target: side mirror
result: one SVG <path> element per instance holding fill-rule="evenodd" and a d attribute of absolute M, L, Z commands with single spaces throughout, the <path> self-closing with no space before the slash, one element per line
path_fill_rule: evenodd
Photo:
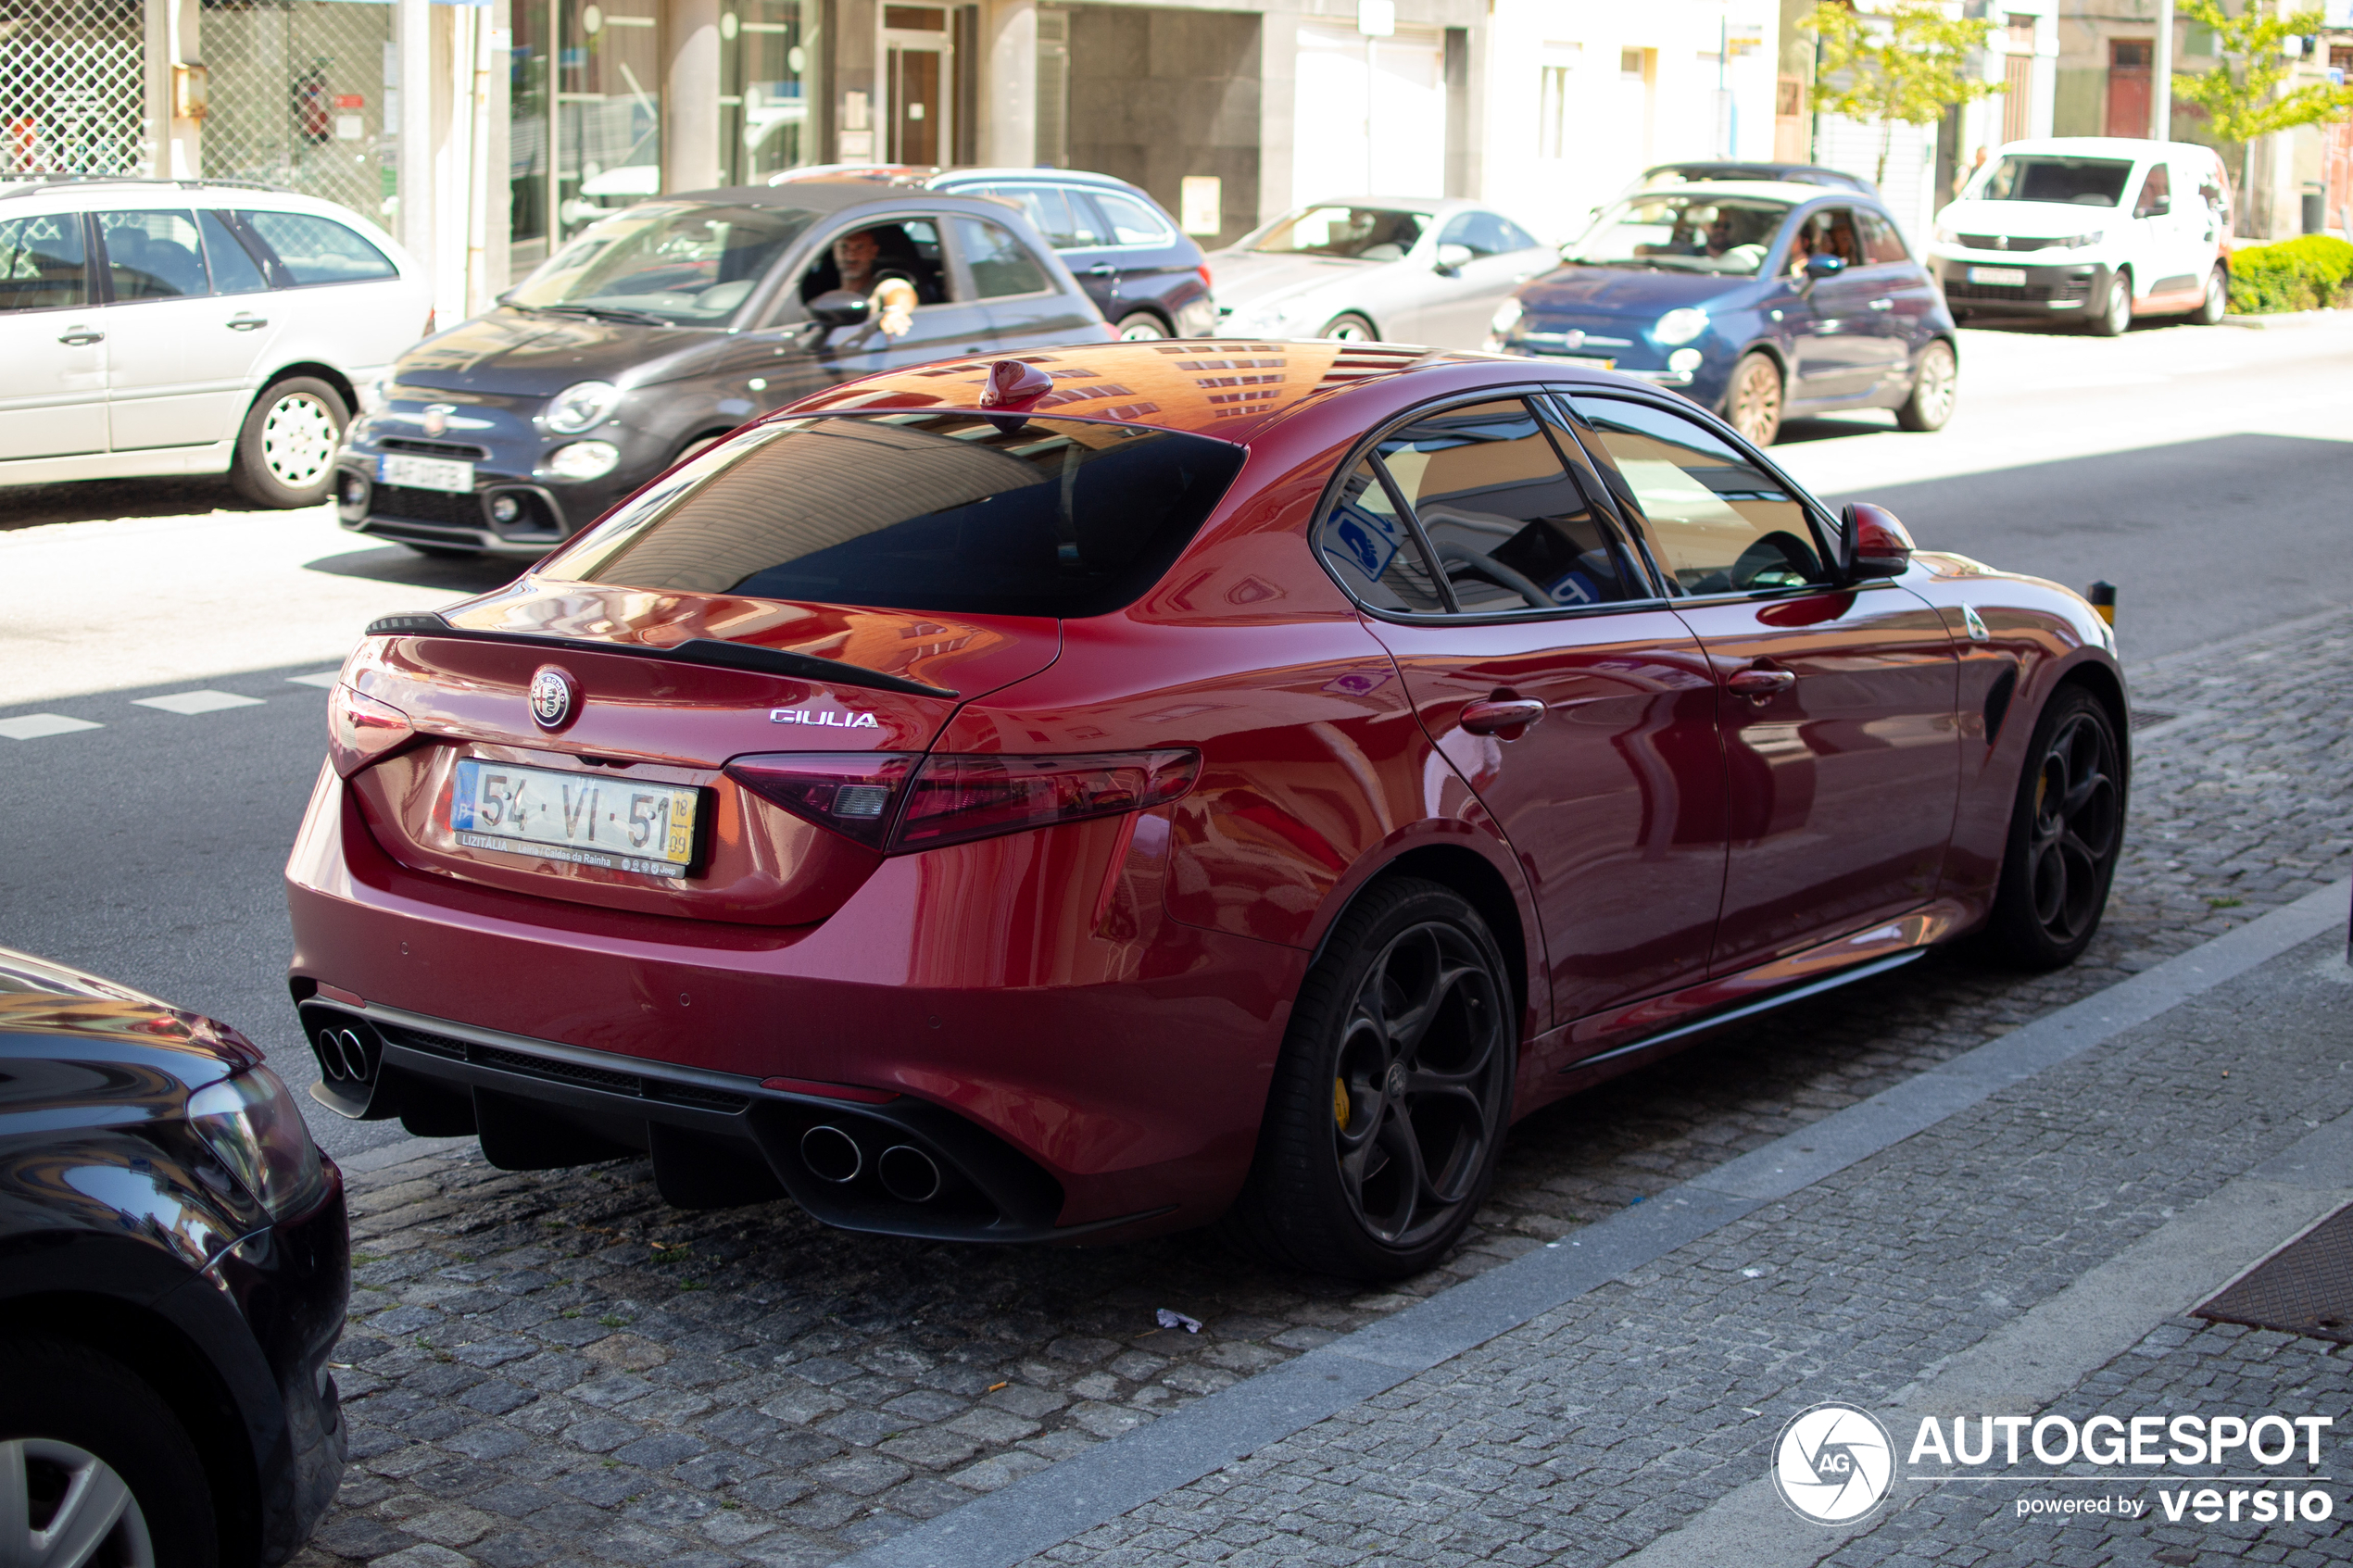
<path fill-rule="evenodd" d="M 827 328 L 852 327 L 866 323 L 872 313 L 871 302 L 864 296 L 845 289 L 835 289 L 822 293 L 808 302 L 807 308 L 812 320 Z"/>
<path fill-rule="evenodd" d="M 1805 263 L 1804 271 L 1807 278 L 1814 281 L 1820 281 L 1834 277 L 1845 269 L 1846 263 L 1843 258 L 1830 255 L 1815 255 L 1808 257 Z"/>
<path fill-rule="evenodd" d="M 1441 244 L 1437 247 L 1436 263 L 1437 270 L 1443 272 L 1455 271 L 1474 259 L 1476 253 L 1468 246 L 1457 244 Z"/>
<path fill-rule="evenodd" d="M 1902 575 L 1907 569 L 1915 544 L 1903 524 L 1890 511 L 1870 503 L 1853 503 L 1844 508 L 1841 519 L 1842 545 L 1844 555 L 1844 576 L 1850 581 L 1891 578 Z"/>
<path fill-rule="evenodd" d="M 2159 196 L 2147 203 L 2134 214 L 2136 218 L 2151 218 L 2170 215 L 2170 197 Z"/>

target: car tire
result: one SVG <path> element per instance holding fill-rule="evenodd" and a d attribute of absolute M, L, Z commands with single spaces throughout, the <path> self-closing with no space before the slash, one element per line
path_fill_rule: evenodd
<path fill-rule="evenodd" d="M 66 1522 L 65 1511 L 106 1510 L 116 1515 L 92 1562 L 152 1562 L 158 1568 L 216 1568 L 221 1555 L 210 1479 L 190 1436 L 170 1406 L 126 1366 L 70 1341 L 15 1336 L 0 1349 L 0 1561 L 46 1561 L 25 1537 L 31 1529 L 50 1530 Z M 10 1505 L 28 1504 L 26 1516 L 9 1518 Z"/>
<path fill-rule="evenodd" d="M 2228 309 L 2228 282 L 2226 270 L 2220 263 L 2209 271 L 2205 295 L 2191 319 L 2196 325 L 2209 326 L 2221 324 Z"/>
<path fill-rule="evenodd" d="M 1938 338 L 1923 347 L 1918 372 L 1908 397 L 1894 411 L 1899 429 L 1916 433 L 1941 430 L 1949 419 L 1957 400 L 1957 359 L 1951 345 Z"/>
<path fill-rule="evenodd" d="M 1467 901 L 1440 884 L 1401 877 L 1376 883 L 1350 907 L 1302 985 L 1272 1084 L 1252 1172 L 1227 1228 L 1249 1247 L 1280 1265 L 1361 1281 L 1394 1280 L 1428 1269 L 1457 1242 L 1491 1183 L 1508 1116 L 1516 1057 L 1517 1014 L 1504 959 L 1486 923 Z"/>
<path fill-rule="evenodd" d="M 1372 322 L 1361 314 L 1347 312 L 1337 316 L 1324 325 L 1315 336 L 1323 339 L 1356 343 L 1367 343 L 1378 341 L 1378 333 Z"/>
<path fill-rule="evenodd" d="M 1784 391 L 1780 369 L 1769 355 L 1752 351 L 1738 361 L 1729 381 L 1722 408 L 1722 418 L 1744 437 L 1758 447 L 1769 446 L 1777 438 L 1782 417 Z"/>
<path fill-rule="evenodd" d="M 2114 722 L 2107 708 L 2081 685 L 2067 685 L 2055 694 L 2037 720 L 2018 788 L 1989 934 L 2010 957 L 2025 967 L 2043 971 L 2070 963 L 2087 947 L 2100 924 L 2122 842 L 2127 794 Z"/>
<path fill-rule="evenodd" d="M 2094 334 L 2105 337 L 2119 337 L 2129 329 L 2132 320 L 2132 282 L 2130 273 L 2120 270 L 2111 275 L 2107 293 L 2101 297 L 2100 307 L 2087 324 Z"/>
<path fill-rule="evenodd" d="M 1115 325 L 1114 329 L 1120 341 L 1151 341 L 1168 339 L 1172 334 L 1168 327 L 1155 313 L 1146 310 L 1139 310 L 1123 317 Z"/>
<path fill-rule="evenodd" d="M 313 505 L 328 496 L 334 481 L 333 455 L 350 417 L 341 395 L 326 383 L 310 377 L 291 377 L 268 385 L 250 407 L 237 438 L 230 471 L 231 484 L 241 496 L 262 508 L 285 508 Z"/>

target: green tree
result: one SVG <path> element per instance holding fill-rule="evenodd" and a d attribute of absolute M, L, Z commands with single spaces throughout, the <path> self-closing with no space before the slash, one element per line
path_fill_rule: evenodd
<path fill-rule="evenodd" d="M 2213 69 L 2200 73 L 2175 73 L 2172 89 L 2175 99 L 2202 106 L 2218 140 L 2241 144 L 2240 187 L 2246 190 L 2253 143 L 2262 135 L 2338 119 L 2353 109 L 2353 85 L 2336 88 L 2319 82 L 2277 94 L 2277 88 L 2294 73 L 2295 62 L 2282 52 L 2284 39 L 2315 35 L 2324 24 L 2324 12 L 2317 7 L 2283 16 L 2275 0 L 2247 0 L 2244 13 L 2233 17 L 2218 0 L 2183 0 L 2182 14 L 2214 30 L 2220 61 Z"/>
<path fill-rule="evenodd" d="M 1901 0 L 1881 15 L 1862 15 L 1840 0 L 1820 0 L 1801 26 L 1819 40 L 1818 67 L 1811 98 L 1815 107 L 1882 129 L 1876 180 L 1883 183 L 1895 123 L 1924 125 L 1936 123 L 1950 109 L 2004 91 L 2000 83 L 1984 81 L 1970 56 L 1985 46 L 1997 27 L 1993 20 L 1952 18 L 1933 0 Z"/>

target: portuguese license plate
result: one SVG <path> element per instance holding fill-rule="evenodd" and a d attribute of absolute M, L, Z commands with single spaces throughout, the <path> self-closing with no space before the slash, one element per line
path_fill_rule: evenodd
<path fill-rule="evenodd" d="M 456 767 L 450 804 L 450 827 L 459 843 L 469 847 L 560 860 L 646 875 L 677 878 L 689 874 L 694 858 L 699 792 L 692 788 L 463 759 Z"/>
<path fill-rule="evenodd" d="M 2027 282 L 2026 272 L 2022 269 L 1971 266 L 1968 270 L 1968 281 L 1976 283 L 2014 287 L 2022 286 Z"/>
<path fill-rule="evenodd" d="M 386 484 L 459 494 L 470 493 L 474 487 L 473 464 L 466 461 L 389 454 L 378 457 L 378 482 Z"/>

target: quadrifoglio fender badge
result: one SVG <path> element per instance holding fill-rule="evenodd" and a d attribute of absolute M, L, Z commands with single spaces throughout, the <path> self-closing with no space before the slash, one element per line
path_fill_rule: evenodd
<path fill-rule="evenodd" d="M 879 728 L 878 721 L 872 712 L 813 711 L 790 709 L 774 709 L 768 713 L 771 722 L 850 729 Z"/>

